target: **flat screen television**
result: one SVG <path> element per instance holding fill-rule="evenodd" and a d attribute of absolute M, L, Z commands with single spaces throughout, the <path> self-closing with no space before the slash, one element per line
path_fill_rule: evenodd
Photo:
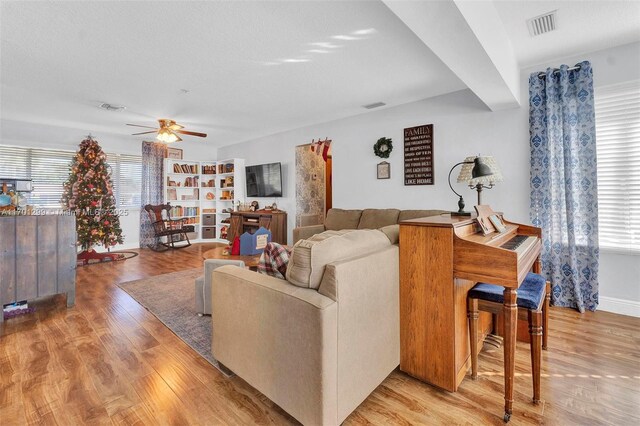
<path fill-rule="evenodd" d="M 281 163 L 274 163 L 250 166 L 246 166 L 246 181 L 247 197 L 282 197 L 282 186 Z"/>

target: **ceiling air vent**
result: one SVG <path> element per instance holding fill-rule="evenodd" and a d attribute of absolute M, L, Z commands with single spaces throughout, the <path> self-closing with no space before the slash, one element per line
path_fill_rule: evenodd
<path fill-rule="evenodd" d="M 372 109 L 387 105 L 383 102 L 378 102 L 362 106 L 367 109 Z"/>
<path fill-rule="evenodd" d="M 528 20 L 527 23 L 530 35 L 532 36 L 536 36 L 556 30 L 556 14 L 557 10 L 555 10 L 550 12 Z"/>

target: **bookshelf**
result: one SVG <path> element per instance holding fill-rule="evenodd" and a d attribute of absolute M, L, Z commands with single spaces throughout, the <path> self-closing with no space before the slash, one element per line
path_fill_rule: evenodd
<path fill-rule="evenodd" d="M 245 194 L 245 168 L 243 159 L 227 159 L 229 160 L 218 161 L 216 165 L 215 183 L 216 215 L 216 231 L 218 238 L 225 240 L 227 235 L 231 213 L 237 205 L 238 201 L 244 202 Z"/>
<path fill-rule="evenodd" d="M 244 201 L 245 191 L 245 171 L 243 159 L 231 159 L 220 161 L 205 161 L 201 162 L 185 160 L 165 159 L 164 186 L 164 200 L 172 205 L 171 218 L 184 218 L 187 224 L 194 225 L 195 232 L 188 236 L 194 240 L 209 240 L 225 241 L 229 223 L 230 213 L 239 201 Z"/>

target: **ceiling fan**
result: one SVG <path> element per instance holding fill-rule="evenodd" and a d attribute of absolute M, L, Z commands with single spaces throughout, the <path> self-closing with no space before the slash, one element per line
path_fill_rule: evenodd
<path fill-rule="evenodd" d="M 152 127 L 133 124 L 126 124 L 130 126 L 154 129 L 153 131 L 149 131 L 132 134 L 133 135 L 139 135 L 157 133 L 156 139 L 162 142 L 169 143 L 178 142 L 183 140 L 177 135 L 180 134 L 201 137 L 206 137 L 208 134 L 183 130 L 184 126 L 177 124 L 174 120 L 166 119 L 158 119 L 159 128 Z"/>

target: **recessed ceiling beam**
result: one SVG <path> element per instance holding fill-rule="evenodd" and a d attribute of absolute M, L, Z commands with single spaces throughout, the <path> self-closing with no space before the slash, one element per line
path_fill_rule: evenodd
<path fill-rule="evenodd" d="M 509 39 L 492 1 L 466 1 L 462 0 L 444 1 L 409 1 L 383 0 L 387 7 L 405 23 L 421 40 L 436 55 L 493 111 L 517 107 L 520 103 L 520 88 L 518 64 Z"/>

